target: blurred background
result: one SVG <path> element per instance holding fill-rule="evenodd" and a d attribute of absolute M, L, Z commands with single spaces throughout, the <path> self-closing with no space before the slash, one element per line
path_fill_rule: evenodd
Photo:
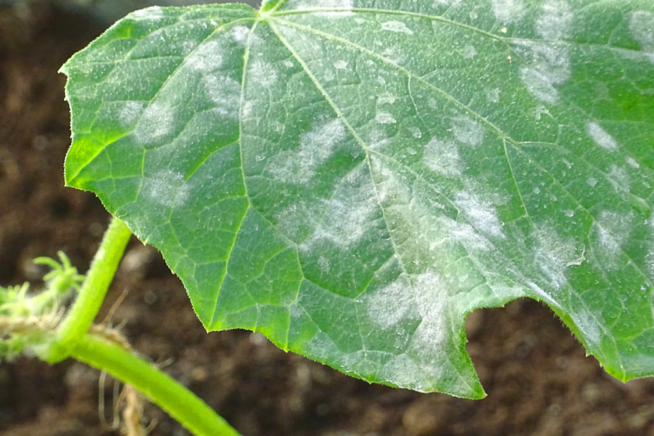
<path fill-rule="evenodd" d="M 206 333 L 196 318 L 181 283 L 169 271 L 157 251 L 132 240 L 98 320 L 103 321 L 113 304 L 116 308 L 108 321 L 126 335 L 135 349 L 198 394 L 246 436 L 312 435 L 321 436 L 537 435 L 593 436 L 610 435 L 654 435 L 654 382 L 650 379 L 621 383 L 606 374 L 549 309 L 531 300 L 519 300 L 500 309 L 478 310 L 467 317 L 468 349 L 489 396 L 484 400 L 474 401 L 388 388 L 352 379 L 327 367 L 275 348 L 263 336 L 243 331 Z M 151 5 L 183 5 L 192 1 L 118 0 L 68 0 L 34 1 L 0 0 L 0 284 L 7 286 L 29 281 L 37 288 L 45 271 L 30 261 L 39 255 L 56 256 L 57 250 L 64 250 L 82 273 L 86 270 L 110 218 L 94 195 L 63 187 L 63 161 L 70 142 L 68 106 L 64 101 L 65 78 L 56 71 L 75 52 L 85 46 L 115 20 L 133 9 Z M 105 421 L 112 422 L 113 383 L 109 376 L 102 384 L 99 372 L 72 360 L 53 366 L 22 356 L 15 361 L 0 363 L 0 436 L 119 436 L 120 430 L 103 424 L 98 409 L 100 395 L 105 402 Z M 156 423 L 149 433 L 153 436 L 183 436 L 189 434 L 157 407 L 145 404 L 144 419 Z"/>

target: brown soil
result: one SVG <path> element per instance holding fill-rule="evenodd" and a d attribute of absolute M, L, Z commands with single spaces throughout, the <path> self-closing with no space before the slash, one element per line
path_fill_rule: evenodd
<path fill-rule="evenodd" d="M 581 436 L 654 434 L 654 382 L 650 379 L 622 384 L 605 374 L 594 358 L 586 358 L 581 346 L 550 310 L 533 301 L 520 300 L 504 308 L 474 312 L 467 322 L 470 340 L 468 347 L 489 397 L 481 401 L 461 400 L 438 394 L 429 395 L 366 384 L 293 354 L 284 354 L 261 336 L 239 331 L 206 334 L 194 314 L 180 282 L 169 273 L 158 252 L 133 240 L 104 307 L 104 314 L 126 288 L 129 293 L 112 317 L 136 348 L 198 394 L 246 436 L 283 435 L 363 436 L 384 435 L 570 435 Z M 64 250 L 81 272 L 86 270 L 109 218 L 95 196 L 63 187 L 62 164 L 69 142 L 68 109 L 63 99 L 64 78 L 56 70 L 75 51 L 81 48 L 103 30 L 83 16 L 74 16 L 42 3 L 37 8 L 0 7 L 0 283 L 6 285 L 39 280 L 44 271 L 29 261 L 39 255 L 55 256 L 57 250 Z M 0 364 L 0 436 L 55 436 L 116 435 L 120 432 L 102 429 L 98 412 L 99 372 L 71 360 L 52 367 L 33 358 L 22 357 L 13 362 Z M 154 436 L 189 434 L 155 406 L 148 405 L 144 414 L 158 423 L 150 434 Z M 112 400 L 112 384 L 107 381 L 104 397 L 108 405 Z"/>

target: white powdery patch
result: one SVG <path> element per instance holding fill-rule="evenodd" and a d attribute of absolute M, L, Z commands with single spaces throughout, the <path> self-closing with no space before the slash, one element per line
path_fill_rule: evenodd
<path fill-rule="evenodd" d="M 482 141 L 484 133 L 480 123 L 465 116 L 460 116 L 453 119 L 453 133 L 458 140 L 464 143 L 474 146 L 478 145 Z"/>
<path fill-rule="evenodd" d="M 395 102 L 397 98 L 393 95 L 388 92 L 383 92 L 385 93 L 380 94 L 377 99 L 377 102 L 379 105 L 384 104 L 391 104 L 391 105 Z"/>
<path fill-rule="evenodd" d="M 393 357 L 386 362 L 377 372 L 376 376 L 381 380 L 389 382 L 400 387 L 415 390 L 421 392 L 428 392 L 432 384 L 428 381 L 419 379 L 423 371 L 417 364 L 414 359 L 406 354 L 402 354 Z"/>
<path fill-rule="evenodd" d="M 422 137 L 422 132 L 418 127 L 412 126 L 413 127 L 409 127 L 408 129 L 414 138 L 419 139 Z"/>
<path fill-rule="evenodd" d="M 299 0 L 291 2 L 286 6 L 290 9 L 301 10 L 328 9 L 326 8 L 335 9 L 346 9 L 348 10 L 353 8 L 352 0 L 321 0 L 320 2 L 316 2 L 313 0 Z"/>
<path fill-rule="evenodd" d="M 488 203 L 479 201 L 466 192 L 460 192 L 456 194 L 454 202 L 463 213 L 472 226 L 484 234 L 500 238 L 505 238 L 502 229 L 503 225 L 500 221 L 497 212 L 493 206 Z"/>
<path fill-rule="evenodd" d="M 472 59 L 477 53 L 475 47 L 471 45 L 466 45 L 462 51 L 462 56 L 467 59 Z"/>
<path fill-rule="evenodd" d="M 522 42 L 516 44 L 516 50 L 529 61 L 529 66 L 521 68 L 521 78 L 527 89 L 533 96 L 549 104 L 555 104 L 559 98 L 558 90 L 553 85 L 560 85 L 566 82 L 570 77 L 570 63 L 567 51 L 562 47 L 538 45 L 530 42 Z"/>
<path fill-rule="evenodd" d="M 335 76 L 331 69 L 325 69 L 323 75 L 323 79 L 327 82 L 331 82 L 335 77 Z"/>
<path fill-rule="evenodd" d="M 397 122 L 393 116 L 389 113 L 385 111 L 377 111 L 377 113 L 375 119 L 376 122 L 382 124 L 394 124 Z"/>
<path fill-rule="evenodd" d="M 621 247 L 627 240 L 635 218 L 633 212 L 621 213 L 606 210 L 600 213 L 598 217 L 597 222 L 593 224 L 593 230 L 592 234 L 595 243 L 594 248 L 596 255 L 599 259 L 604 261 L 605 267 L 610 268 L 614 268 L 618 266 L 618 261 L 621 254 Z"/>
<path fill-rule="evenodd" d="M 172 109 L 164 104 L 158 102 L 154 102 L 146 108 L 135 131 L 135 136 L 140 143 L 146 145 L 159 145 L 170 139 L 170 136 L 174 129 L 174 114 Z"/>
<path fill-rule="evenodd" d="M 538 227 L 534 235 L 538 243 L 535 253 L 535 264 L 544 275 L 549 283 L 553 288 L 558 289 L 565 285 L 567 281 L 565 274 L 567 268 L 574 265 L 580 265 L 585 259 L 585 245 L 582 243 L 572 238 L 564 238 L 559 235 L 555 228 L 550 225 L 545 224 Z"/>
<path fill-rule="evenodd" d="M 285 183 L 298 184 L 306 183 L 314 177 L 319 169 L 334 153 L 338 145 L 346 139 L 346 128 L 340 119 L 334 119 L 329 121 L 318 123 L 314 126 L 313 130 L 302 135 L 299 148 L 283 152 L 269 159 L 269 165 L 268 169 L 275 178 Z"/>
<path fill-rule="evenodd" d="M 335 62 L 333 64 L 336 69 L 340 69 L 343 70 L 347 68 L 348 62 L 347 62 L 343 60 L 339 60 Z"/>
<path fill-rule="evenodd" d="M 607 179 L 617 193 L 630 192 L 630 178 L 627 172 L 624 168 L 620 167 L 619 168 L 616 164 L 612 164 L 609 171 L 607 175 Z"/>
<path fill-rule="evenodd" d="M 586 124 L 586 130 L 589 135 L 597 145 L 604 149 L 612 152 L 618 150 L 618 145 L 614 138 L 595 122 L 588 121 Z"/>
<path fill-rule="evenodd" d="M 408 35 L 413 35 L 413 31 L 408 28 L 404 22 L 396 21 L 388 21 L 381 24 L 382 29 L 385 30 L 394 32 L 399 33 L 404 33 Z"/>
<path fill-rule="evenodd" d="M 627 159 L 626 157 L 626 163 L 633 168 L 638 169 L 640 166 L 638 162 L 634 159 L 632 157 L 628 157 Z"/>
<path fill-rule="evenodd" d="M 386 48 L 382 53 L 383 56 L 391 62 L 400 65 L 406 61 L 407 57 L 406 51 L 402 47 L 398 46 L 392 46 Z"/>
<path fill-rule="evenodd" d="M 471 256 L 479 252 L 486 252 L 490 250 L 492 246 L 486 237 L 482 236 L 477 230 L 470 225 L 466 223 L 457 222 L 447 218 L 441 218 L 439 221 L 448 232 L 452 239 L 461 244 Z"/>
<path fill-rule="evenodd" d="M 164 13 L 162 8 L 157 6 L 147 8 L 136 11 L 131 14 L 130 17 L 131 18 L 139 20 L 145 20 L 158 21 L 164 18 Z"/>
<path fill-rule="evenodd" d="M 422 160 L 427 167 L 438 174 L 450 177 L 459 176 L 461 173 L 461 165 L 460 158 L 457 146 L 452 142 L 441 141 L 434 137 L 425 147 Z"/>
<path fill-rule="evenodd" d="M 329 259 L 323 256 L 320 256 L 317 263 L 321 270 L 322 271 L 326 273 L 330 272 L 331 267 Z"/>
<path fill-rule="evenodd" d="M 485 94 L 487 101 L 494 103 L 498 103 L 499 101 L 500 88 L 496 88 L 494 89 L 487 89 L 485 90 Z"/>
<path fill-rule="evenodd" d="M 555 104 L 558 100 L 558 91 L 553 86 L 551 80 L 538 71 L 531 68 L 525 68 L 527 67 L 521 69 L 521 78 L 530 94 L 537 98 L 550 104 Z"/>
<path fill-rule="evenodd" d="M 566 2 L 559 0 L 550 1 L 543 5 L 541 14 L 536 23 L 536 30 L 540 36 L 547 40 L 559 40 L 564 38 L 568 35 L 573 18 L 573 14 L 570 7 Z"/>
<path fill-rule="evenodd" d="M 119 113 L 119 122 L 122 127 L 128 128 L 132 126 L 136 123 L 143 112 L 143 111 L 147 103 L 140 101 L 127 101 L 121 109 Z"/>
<path fill-rule="evenodd" d="M 542 117 L 542 115 L 548 115 L 549 117 L 553 117 L 549 111 L 544 105 L 541 104 L 536 106 L 533 110 L 534 118 L 539 121 Z"/>
<path fill-rule="evenodd" d="M 380 202 L 385 207 L 390 207 L 395 204 L 406 205 L 412 202 L 413 194 L 406 184 L 406 181 L 402 180 L 399 176 L 387 168 L 382 166 L 379 170 L 379 174 L 384 180 L 376 185 Z M 386 203 L 391 202 L 390 205 Z"/>
<path fill-rule="evenodd" d="M 650 281 L 654 281 L 654 216 L 652 216 L 644 223 L 649 227 L 649 232 L 648 251 L 644 259 L 647 273 Z"/>
<path fill-rule="evenodd" d="M 365 305 L 369 316 L 372 322 L 383 330 L 393 329 L 398 323 L 406 318 L 412 307 L 415 303 L 411 289 L 408 283 L 404 277 L 400 277 L 396 281 L 381 289 L 373 291 L 372 293 L 365 293 L 360 299 Z"/>
<path fill-rule="evenodd" d="M 461 2 L 463 0 L 434 0 L 433 5 L 432 3 L 432 8 L 436 8 L 442 6 L 458 6 Z"/>
<path fill-rule="evenodd" d="M 414 276 L 411 281 L 415 294 L 414 295 L 418 311 L 423 320 L 412 338 L 412 348 L 424 349 L 426 355 L 432 354 L 449 336 L 445 311 L 448 303 L 448 294 L 446 286 L 441 277 L 433 272 L 427 272 Z"/>
<path fill-rule="evenodd" d="M 639 42 L 643 50 L 647 52 L 654 52 L 654 14 L 644 11 L 636 11 L 631 16 L 629 23 L 629 28 L 635 40 Z M 654 62 L 654 58 L 650 58 L 653 62 Z"/>
<path fill-rule="evenodd" d="M 375 189 L 371 181 L 365 176 L 369 174 L 365 171 L 358 170 L 350 173 L 342 183 L 346 186 L 354 187 L 348 195 L 330 200 L 325 219 L 320 228 L 301 246 L 301 250 L 312 249 L 317 242 L 326 240 L 345 249 L 350 249 L 356 246 L 370 227 L 374 219 L 380 212 L 376 199 Z"/>
<path fill-rule="evenodd" d="M 252 115 L 257 104 L 257 101 L 253 100 L 245 100 L 242 105 L 242 114 L 241 114 L 244 119 L 250 118 Z"/>
<path fill-rule="evenodd" d="M 510 24 L 520 20 L 526 15 L 526 9 L 522 0 L 493 0 L 492 3 L 493 11 L 496 19 L 504 24 Z"/>
<path fill-rule="evenodd" d="M 306 231 L 306 229 L 314 227 L 316 223 L 320 221 L 325 209 L 324 199 L 314 198 L 305 201 L 304 199 L 296 201 L 279 212 L 275 214 L 274 219 L 277 226 L 283 233 L 296 240 L 299 234 Z M 322 268 L 326 267 L 329 268 L 329 262 L 326 263 L 319 260 L 319 266 Z"/>
<path fill-rule="evenodd" d="M 352 0 L 321 0 L 319 3 L 312 0 L 298 0 L 300 1 L 290 2 L 286 5 L 289 9 L 301 10 L 332 9 L 338 9 L 343 11 L 337 12 L 321 12 L 317 15 L 328 18 L 339 18 L 353 15 L 351 11 L 353 7 Z"/>
<path fill-rule="evenodd" d="M 187 185 L 185 185 L 184 176 L 181 174 L 168 169 L 157 172 L 153 176 L 144 178 L 142 188 L 142 194 L 156 203 L 166 207 L 170 207 L 183 204 L 187 199 L 189 195 L 189 191 Z"/>
<path fill-rule="evenodd" d="M 277 80 L 277 73 L 273 66 L 266 62 L 260 60 L 256 60 L 250 64 L 249 71 L 249 81 L 261 86 L 268 87 L 272 86 Z"/>
<path fill-rule="evenodd" d="M 232 27 L 226 32 L 226 36 L 234 41 L 237 45 L 244 46 L 246 45 L 247 39 L 250 32 L 249 28 L 241 25 L 237 25 Z"/>
<path fill-rule="evenodd" d="M 388 144 L 390 141 L 388 134 L 384 128 L 375 126 L 368 134 L 364 140 L 372 149 L 377 149 Z"/>
<path fill-rule="evenodd" d="M 239 114 L 240 99 L 241 85 L 235 80 L 223 75 L 208 75 L 203 77 L 201 82 L 208 96 L 214 103 L 216 112 L 220 115 L 232 118 L 238 118 Z"/>
<path fill-rule="evenodd" d="M 220 42 L 214 40 L 203 43 L 187 58 L 186 65 L 194 70 L 204 74 L 214 71 L 219 68 L 220 68 L 223 62 L 222 48 L 219 43 Z"/>

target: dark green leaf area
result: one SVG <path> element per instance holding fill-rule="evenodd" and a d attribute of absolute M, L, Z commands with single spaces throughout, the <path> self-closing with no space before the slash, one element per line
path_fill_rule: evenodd
<path fill-rule="evenodd" d="M 73 143 L 66 160 L 67 184 L 96 192 L 110 212 L 124 220 L 139 238 L 159 248 L 173 271 L 182 279 L 201 322 L 210 330 L 245 328 L 262 332 L 283 349 L 295 351 L 372 382 L 474 398 L 485 395 L 465 350 L 464 319 L 475 308 L 499 306 L 519 296 L 547 303 L 609 372 L 622 380 L 654 374 L 654 323 L 652 300 L 654 273 L 654 220 L 651 216 L 654 176 L 654 5 L 642 0 L 524 0 L 437 1 L 282 0 L 265 2 L 260 13 L 240 4 L 145 9 L 125 17 L 62 68 L 68 76 L 67 96 L 72 108 Z"/>

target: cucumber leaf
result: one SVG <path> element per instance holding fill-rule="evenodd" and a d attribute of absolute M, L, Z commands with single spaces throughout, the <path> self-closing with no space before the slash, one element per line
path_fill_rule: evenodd
<path fill-rule="evenodd" d="M 654 4 L 647 0 L 439 0 L 417 1 L 382 0 L 266 1 L 260 11 L 238 4 L 145 9 L 128 15 L 64 65 L 74 138 L 64 166 L 67 185 L 95 192 L 110 212 L 124 221 L 140 239 L 160 249 L 173 272 L 182 279 L 199 319 L 208 330 L 242 328 L 260 331 L 282 349 L 297 352 L 370 382 L 472 398 L 485 396 L 465 348 L 464 319 L 475 308 L 500 306 L 518 297 L 534 298 L 550 306 L 609 373 L 622 380 L 654 374 L 654 322 L 652 300 L 654 273 L 654 218 L 650 217 L 654 184 Z"/>

